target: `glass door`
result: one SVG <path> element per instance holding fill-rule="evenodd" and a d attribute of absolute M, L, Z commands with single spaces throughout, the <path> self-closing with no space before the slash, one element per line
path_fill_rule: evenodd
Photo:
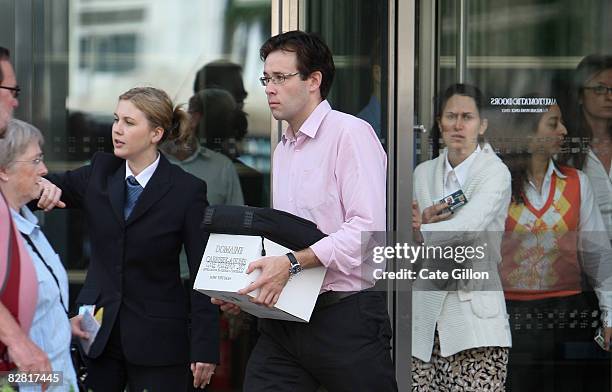
<path fill-rule="evenodd" d="M 517 189 L 529 198 L 534 194 L 553 200 L 551 210 L 559 222 L 560 203 L 567 203 L 565 207 L 583 210 L 578 224 L 562 228 L 593 244 L 597 250 L 587 249 L 578 241 L 571 242 L 572 250 L 565 249 L 569 242 L 559 241 L 558 226 L 551 221 L 541 226 L 540 232 L 531 231 L 532 238 L 548 237 L 552 243 L 536 245 L 532 250 L 544 253 L 535 260 L 533 279 L 542 279 L 536 296 L 536 288 L 527 285 L 527 295 L 516 296 L 513 285 L 526 283 L 509 279 L 510 260 L 524 266 L 530 259 L 502 251 L 501 270 L 513 344 L 510 349 L 506 391 L 540 390 L 593 390 L 610 391 L 610 356 L 594 340 L 607 306 L 605 296 L 596 290 L 605 286 L 609 274 L 594 271 L 589 265 L 590 253 L 598 253 L 595 269 L 605 269 L 612 259 L 608 247 L 612 223 L 612 185 L 610 164 L 612 121 L 612 28 L 609 22 L 612 4 L 605 0 L 591 0 L 578 3 L 566 0 L 524 0 L 514 1 L 458 0 L 417 1 L 414 15 L 407 11 L 397 17 L 414 26 L 414 100 L 397 107 L 400 113 L 414 112 L 416 146 L 406 142 L 399 148 L 412 151 L 416 164 L 437 157 L 445 146 L 436 122 L 434 105 L 441 92 L 454 83 L 466 83 L 478 87 L 487 99 L 482 115 L 488 119 L 488 128 L 484 136 L 494 151 L 508 165 Z M 534 175 L 537 168 L 536 157 L 551 157 L 554 163 L 547 175 L 558 179 L 575 168 L 583 170 L 581 200 L 568 201 L 562 196 L 558 187 L 542 189 Z M 562 257 L 580 263 L 573 275 L 550 273 L 545 279 L 543 269 L 554 270 Z M 571 293 L 555 291 L 561 276 L 575 278 L 577 285 Z M 557 146 L 553 137 L 542 130 L 548 127 L 557 129 L 564 142 Z M 398 169 L 398 180 L 411 177 L 407 168 Z M 398 89 L 411 84 L 404 78 L 398 77 Z M 518 211 L 526 204 L 515 200 L 511 207 Z M 586 231 L 585 226 L 600 221 Z M 528 249 L 524 242 L 519 249 Z"/>

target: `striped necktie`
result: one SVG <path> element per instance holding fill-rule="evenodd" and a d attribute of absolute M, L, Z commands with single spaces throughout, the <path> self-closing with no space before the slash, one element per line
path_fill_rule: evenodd
<path fill-rule="evenodd" d="M 126 221 L 132 212 L 137 201 L 143 190 L 143 188 L 137 181 L 134 176 L 129 176 L 126 180 L 126 199 L 124 209 L 124 217 Z"/>

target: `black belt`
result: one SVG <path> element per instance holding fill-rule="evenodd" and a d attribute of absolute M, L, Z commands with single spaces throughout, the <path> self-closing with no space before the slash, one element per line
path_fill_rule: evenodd
<path fill-rule="evenodd" d="M 328 291 L 323 293 L 318 296 L 317 301 L 315 305 L 315 309 L 318 309 L 330 306 L 339 302 L 344 299 L 353 295 L 361 291 Z"/>

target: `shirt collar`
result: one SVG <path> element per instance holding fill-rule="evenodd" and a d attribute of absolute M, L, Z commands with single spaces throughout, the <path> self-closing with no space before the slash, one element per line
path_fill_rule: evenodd
<path fill-rule="evenodd" d="M 319 128 L 322 122 L 325 117 L 332 109 L 330 105 L 327 100 L 323 100 L 313 111 L 304 122 L 296 134 L 296 137 L 298 133 L 302 133 L 311 138 L 315 138 Z M 291 131 L 290 125 L 283 133 L 281 138 L 284 144 L 288 140 L 293 140 L 293 138 L 288 136 L 292 134 L 292 129 Z"/>
<path fill-rule="evenodd" d="M 481 152 L 481 148 L 478 144 L 475 151 L 471 154 L 463 161 L 460 164 L 453 168 L 450 163 L 448 159 L 448 150 L 445 156 L 445 179 L 448 178 L 448 174 L 452 171 L 454 171 L 458 181 L 462 187 L 464 183 L 470 168 L 477 155 Z"/>
<path fill-rule="evenodd" d="M 551 180 L 553 173 L 558 177 L 562 179 L 565 179 L 566 177 L 555 165 L 553 160 L 551 159 L 548 164 L 547 170 L 544 176 L 542 184 L 543 184 L 542 190 L 543 188 L 543 191 L 545 187 L 547 187 Z M 529 180 L 529 184 L 532 188 L 537 189 L 532 180 L 530 178 Z"/>
<path fill-rule="evenodd" d="M 129 167 L 128 162 L 125 162 L 126 168 L 126 173 L 125 177 L 126 179 L 130 176 L 134 176 L 138 183 L 144 188 L 145 188 L 147 184 L 153 175 L 159 163 L 161 154 L 158 151 L 157 159 L 153 163 L 148 166 L 139 174 L 135 176 Z"/>
<path fill-rule="evenodd" d="M 557 167 L 554 163 L 555 162 L 551 159 L 549 162 L 546 175 L 545 174 L 545 178 L 550 178 L 554 172 L 556 176 L 562 179 L 565 179 L 566 177 Z"/>
<path fill-rule="evenodd" d="M 23 206 L 20 210 L 21 214 L 11 208 L 11 213 L 13 221 L 16 227 L 20 232 L 29 236 L 37 229 L 39 228 L 38 224 L 38 220 L 36 216 L 29 210 L 27 206 Z"/>

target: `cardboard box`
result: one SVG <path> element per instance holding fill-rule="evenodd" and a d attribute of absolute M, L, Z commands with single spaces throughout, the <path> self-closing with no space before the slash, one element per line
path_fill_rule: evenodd
<path fill-rule="evenodd" d="M 207 295 L 237 304 L 246 312 L 261 318 L 267 318 L 303 322 L 308 322 L 314 308 L 327 268 L 321 267 L 307 269 L 290 279 L 281 294 L 274 308 L 270 308 L 250 302 L 248 298 L 257 296 L 259 289 L 245 295 L 238 295 L 237 291 L 246 287 L 257 279 L 261 272 L 260 268 L 248 275 L 245 272 L 250 262 L 262 258 L 262 244 L 267 256 L 284 255 L 291 250 L 267 239 L 257 236 L 218 234 L 211 234 L 197 274 L 194 289 Z"/>

